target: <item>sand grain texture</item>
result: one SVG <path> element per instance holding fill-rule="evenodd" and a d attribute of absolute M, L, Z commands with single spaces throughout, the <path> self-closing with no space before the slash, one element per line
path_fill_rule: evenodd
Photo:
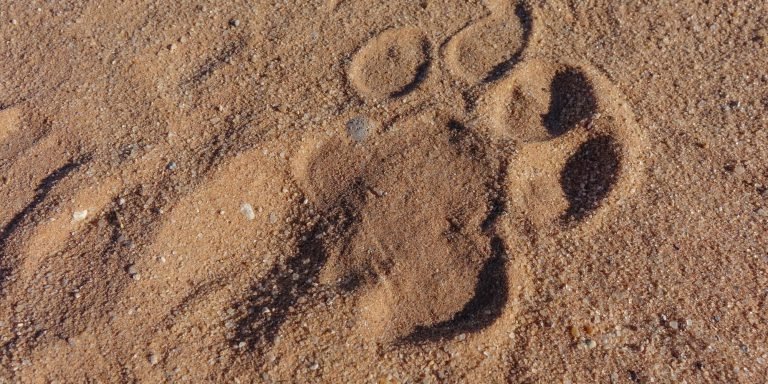
<path fill-rule="evenodd" d="M 768 85 L 768 4 L 759 1 L 589 2 L 555 0 L 417 1 L 80 1 L 52 2 L 6 1 L 0 8 L 0 382 L 529 383 L 764 383 L 768 374 Z"/>

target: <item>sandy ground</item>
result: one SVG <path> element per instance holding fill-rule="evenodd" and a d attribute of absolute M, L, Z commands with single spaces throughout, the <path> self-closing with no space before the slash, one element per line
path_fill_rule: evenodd
<path fill-rule="evenodd" d="M 508 0 L 40 1 L 5 0 L 0 11 L 0 382 L 36 382 L 601 383 L 766 383 L 768 367 L 768 3 L 761 1 L 657 1 L 653 2 Z"/>

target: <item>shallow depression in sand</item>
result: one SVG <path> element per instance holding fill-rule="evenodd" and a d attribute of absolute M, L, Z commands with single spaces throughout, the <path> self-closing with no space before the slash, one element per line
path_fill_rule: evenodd
<path fill-rule="evenodd" d="M 419 29 L 410 27 L 385 30 L 368 41 L 354 56 L 349 72 L 350 81 L 360 93 L 366 96 L 376 98 L 398 97 L 406 95 L 418 87 L 429 72 L 431 48 L 430 43 Z"/>

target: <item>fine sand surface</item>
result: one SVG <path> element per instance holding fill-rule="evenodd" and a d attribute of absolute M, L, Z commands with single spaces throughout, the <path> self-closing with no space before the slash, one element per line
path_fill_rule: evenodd
<path fill-rule="evenodd" d="M 768 369 L 768 1 L 387 0 L 39 1 L 3 0 L 0 9 L 0 383 L 144 382 L 340 383 L 766 383 Z"/>

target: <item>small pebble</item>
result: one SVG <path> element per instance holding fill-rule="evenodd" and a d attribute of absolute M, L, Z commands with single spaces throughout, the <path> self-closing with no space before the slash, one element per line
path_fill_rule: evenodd
<path fill-rule="evenodd" d="M 159 357 L 155 354 L 154 353 L 149 355 L 148 360 L 151 365 L 156 365 L 159 361 Z"/>
<path fill-rule="evenodd" d="M 239 19 L 232 19 L 229 21 L 229 25 L 233 27 L 238 27 L 240 24 L 241 23 Z"/>
<path fill-rule="evenodd" d="M 362 116 L 358 116 L 349 120 L 346 125 L 347 132 L 350 137 L 356 142 L 361 142 L 365 140 L 369 135 L 372 128 L 372 123 L 366 118 Z"/>
<path fill-rule="evenodd" d="M 678 330 L 679 328 L 679 324 L 678 322 L 673 320 L 674 321 L 670 321 L 669 326 L 674 330 Z"/>
<path fill-rule="evenodd" d="M 273 224 L 277 223 L 278 219 L 278 217 L 276 213 L 274 212 L 270 212 L 269 215 L 269 221 L 272 225 Z"/>
<path fill-rule="evenodd" d="M 591 339 L 586 339 L 588 340 L 585 340 L 584 344 L 587 349 L 594 349 L 597 345 L 596 341 L 595 341 Z"/>
<path fill-rule="evenodd" d="M 167 169 L 171 171 L 175 171 L 178 167 L 176 163 L 174 162 L 169 162 L 167 166 Z"/>
<path fill-rule="evenodd" d="M 137 281 L 141 279 L 141 275 L 138 269 L 135 265 L 132 264 L 128 266 L 127 271 L 129 275 L 132 279 L 137 280 Z"/>
<path fill-rule="evenodd" d="M 742 175 L 746 173 L 746 169 L 743 165 L 739 164 L 734 167 L 734 173 L 737 175 Z"/>
<path fill-rule="evenodd" d="M 74 212 L 72 217 L 74 222 L 78 222 L 83 220 L 87 217 L 88 213 L 88 211 L 86 210 L 82 210 L 80 211 L 76 211 Z"/>
<path fill-rule="evenodd" d="M 312 364 L 309 368 L 309 369 L 314 371 L 315 370 L 319 369 L 319 364 L 317 363 Z"/>
<path fill-rule="evenodd" d="M 762 216 L 768 216 L 768 209 L 764 208 L 761 208 L 756 211 L 756 213 L 757 215 Z"/>

